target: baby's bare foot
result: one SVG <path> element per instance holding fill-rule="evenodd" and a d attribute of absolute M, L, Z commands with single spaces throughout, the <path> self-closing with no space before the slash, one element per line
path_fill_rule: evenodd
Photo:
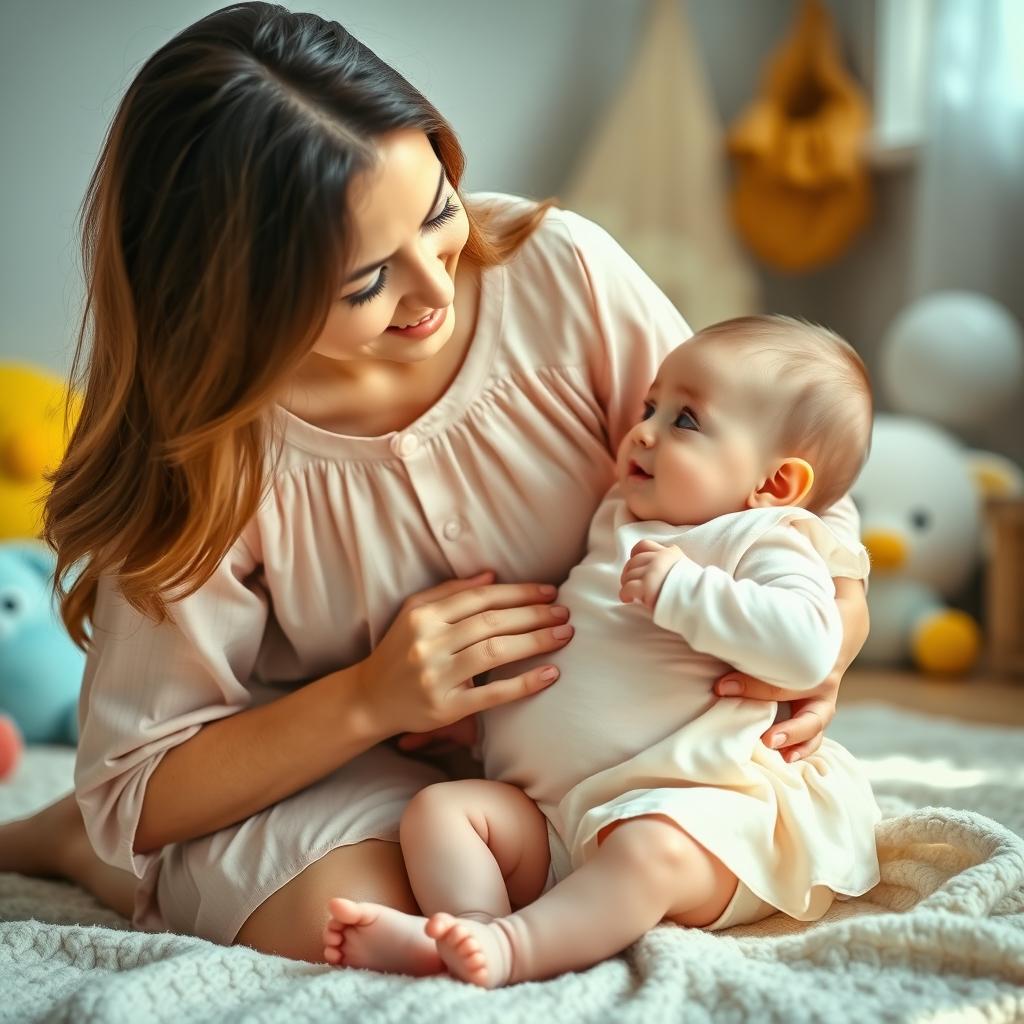
<path fill-rule="evenodd" d="M 385 972 L 421 976 L 443 973 L 445 969 L 434 942 L 424 934 L 425 918 L 407 914 L 386 906 L 337 898 L 327 901 L 331 919 L 323 931 L 324 957 L 329 964 L 372 969 Z"/>
<path fill-rule="evenodd" d="M 430 918 L 426 926 L 426 934 L 435 940 L 437 952 L 452 975 L 464 981 L 486 988 L 496 988 L 508 984 L 512 975 L 513 950 L 507 933 L 496 920 L 488 923 L 453 916 L 445 913 L 437 913 Z"/>

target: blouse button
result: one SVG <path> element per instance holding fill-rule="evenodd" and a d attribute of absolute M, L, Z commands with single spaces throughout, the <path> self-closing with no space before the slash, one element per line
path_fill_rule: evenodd
<path fill-rule="evenodd" d="M 414 434 L 408 433 L 406 434 L 397 436 L 392 439 L 391 444 L 392 450 L 401 457 L 407 457 L 413 454 L 419 446 L 419 440 Z"/>
<path fill-rule="evenodd" d="M 458 519 L 453 519 L 444 524 L 443 530 L 443 534 L 446 539 L 450 541 L 456 541 L 463 531 L 463 523 Z"/>

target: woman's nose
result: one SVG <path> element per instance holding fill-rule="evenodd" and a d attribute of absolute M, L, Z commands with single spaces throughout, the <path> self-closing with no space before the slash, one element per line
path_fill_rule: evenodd
<path fill-rule="evenodd" d="M 422 306 L 437 310 L 446 307 L 452 303 L 454 296 L 454 283 L 448 272 L 446 255 L 421 248 L 413 269 L 413 276 L 405 305 L 411 308 Z"/>

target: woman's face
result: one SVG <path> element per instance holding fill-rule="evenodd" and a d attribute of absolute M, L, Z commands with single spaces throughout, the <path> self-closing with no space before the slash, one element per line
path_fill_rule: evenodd
<path fill-rule="evenodd" d="M 354 230 L 352 269 L 341 286 L 323 330 L 312 348 L 314 353 L 337 362 L 375 360 L 411 364 L 434 356 L 451 338 L 455 323 L 454 280 L 459 257 L 469 235 L 469 221 L 425 133 L 405 128 L 391 133 L 378 140 L 379 161 L 353 181 L 349 194 L 351 223 Z"/>

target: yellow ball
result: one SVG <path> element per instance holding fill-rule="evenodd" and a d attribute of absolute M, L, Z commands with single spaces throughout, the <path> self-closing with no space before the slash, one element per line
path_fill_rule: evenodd
<path fill-rule="evenodd" d="M 953 609 L 945 609 L 927 617 L 915 630 L 912 639 L 912 648 L 915 661 L 920 668 L 927 672 L 944 675 L 961 675 L 970 670 L 976 662 L 981 648 L 981 632 L 975 620 L 965 612 Z"/>

